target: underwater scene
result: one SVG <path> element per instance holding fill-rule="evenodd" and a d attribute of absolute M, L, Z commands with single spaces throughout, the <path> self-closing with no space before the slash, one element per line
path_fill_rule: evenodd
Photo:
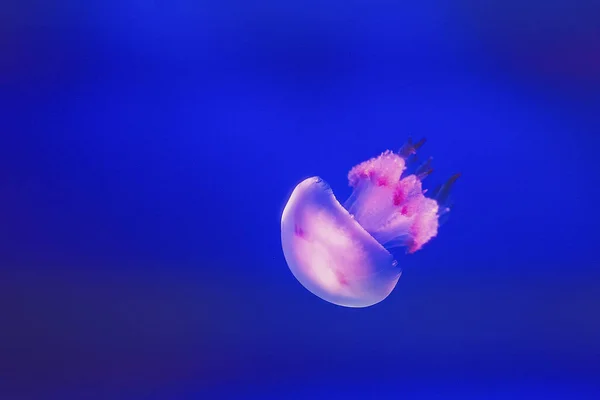
<path fill-rule="evenodd" d="M 487 2 L 426 0 L 417 2 L 367 1 L 74 1 L 1 3 L 0 17 L 0 400 L 301 399 L 600 399 L 600 217 L 596 207 L 600 194 L 600 3 L 591 1 L 492 0 Z"/>

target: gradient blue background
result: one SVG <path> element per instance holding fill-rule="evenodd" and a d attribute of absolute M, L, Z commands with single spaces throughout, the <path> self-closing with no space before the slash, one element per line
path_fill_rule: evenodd
<path fill-rule="evenodd" d="M 466 1 L 374 2 L 118 1 L 7 2 L 0 8 L 0 399 L 152 399 L 287 398 L 592 399 L 600 394 L 599 148 L 600 139 L 600 7 L 591 1 Z M 399 260 L 406 271 L 392 295 L 374 308 L 354 310 L 333 306 L 308 293 L 289 272 L 280 249 L 280 214 L 292 189 L 303 178 L 318 174 L 329 182 L 340 199 L 349 194 L 345 175 L 353 165 L 386 149 L 397 149 L 410 135 L 429 138 L 423 152 L 434 157 L 435 172 L 426 184 L 431 187 L 458 171 L 464 173 L 454 192 L 455 208 L 439 236 L 417 254 Z"/>

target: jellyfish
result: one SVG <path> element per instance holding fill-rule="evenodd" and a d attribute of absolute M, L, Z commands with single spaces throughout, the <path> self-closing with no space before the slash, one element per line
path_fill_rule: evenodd
<path fill-rule="evenodd" d="M 440 219 L 449 212 L 448 195 L 459 174 L 454 175 L 445 183 L 433 191 L 432 197 L 425 197 L 426 191 L 422 189 L 422 180 L 432 172 L 431 158 L 416 168 L 411 168 L 415 163 L 417 150 L 424 144 L 424 139 L 416 143 L 409 139 L 397 152 L 387 151 L 352 168 L 348 174 L 348 180 L 353 192 L 343 205 L 336 199 L 330 186 L 320 177 L 311 177 L 299 183 L 293 191 L 282 213 L 281 234 L 283 253 L 289 268 L 297 280 L 308 290 L 325 301 L 341 306 L 359 308 L 372 306 L 384 300 L 394 289 L 402 273 L 401 267 L 393 254 L 403 250 L 409 254 L 416 252 L 437 235 Z"/>

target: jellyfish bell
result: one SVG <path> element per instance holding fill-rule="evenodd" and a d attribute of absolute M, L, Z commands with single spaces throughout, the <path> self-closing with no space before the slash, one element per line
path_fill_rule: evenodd
<path fill-rule="evenodd" d="M 365 307 L 381 301 L 391 292 L 400 276 L 401 272 L 397 267 L 391 254 L 361 226 L 337 200 L 328 185 L 321 178 L 313 177 L 303 181 L 295 188 L 283 212 L 282 223 L 282 244 L 285 257 L 291 271 L 301 284 L 314 294 L 331 303 L 352 307 Z"/>
<path fill-rule="evenodd" d="M 430 160 L 417 169 L 416 173 L 405 176 L 406 165 L 424 141 L 413 144 L 410 140 L 396 153 L 389 151 L 356 166 L 349 172 L 348 177 L 353 193 L 343 205 L 337 200 L 328 184 L 319 177 L 312 177 L 304 180 L 295 187 L 283 211 L 281 225 L 281 236 L 284 255 L 291 272 L 304 287 L 317 296 L 331 303 L 348 307 L 367 307 L 383 301 L 393 290 L 401 275 L 401 269 L 390 250 L 404 246 L 409 254 L 415 252 L 437 234 L 439 216 L 448 211 L 448 207 L 435 199 L 425 197 L 420 181 L 431 172 Z M 452 184 L 456 180 L 456 176 L 435 192 L 445 201 Z"/>

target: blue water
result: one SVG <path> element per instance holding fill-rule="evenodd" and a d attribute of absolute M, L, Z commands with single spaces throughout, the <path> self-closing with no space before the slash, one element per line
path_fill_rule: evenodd
<path fill-rule="evenodd" d="M 182 0 L 171 2 L 114 1 L 3 6 L 0 73 L 0 397 L 10 399 L 52 398 L 169 399 L 267 398 L 570 399 L 598 398 L 600 391 L 600 253 L 597 248 L 599 220 L 600 70 L 598 30 L 592 17 L 600 12 L 591 2 L 492 2 L 486 7 L 470 2 L 425 1 L 399 7 L 388 2 L 196 2 Z M 280 214 L 294 186 L 308 176 L 321 175 L 341 199 L 350 194 L 345 174 L 354 165 L 385 150 L 399 148 L 409 135 L 428 138 L 422 153 L 433 156 L 434 173 L 425 183 L 431 189 L 457 171 L 463 173 L 453 192 L 454 210 L 436 238 L 417 253 L 399 260 L 405 272 L 392 296 L 372 308 L 357 310 L 333 306 L 308 293 L 289 272 L 279 244 Z"/>

